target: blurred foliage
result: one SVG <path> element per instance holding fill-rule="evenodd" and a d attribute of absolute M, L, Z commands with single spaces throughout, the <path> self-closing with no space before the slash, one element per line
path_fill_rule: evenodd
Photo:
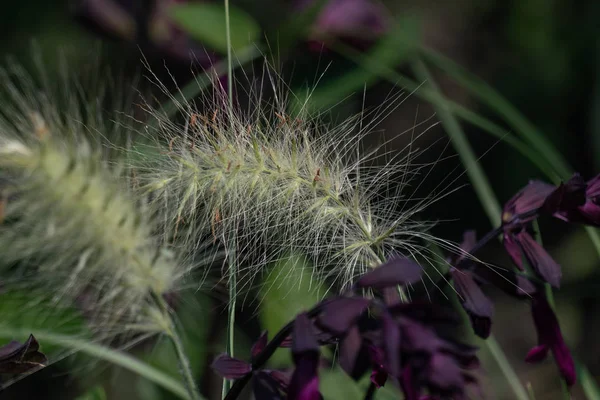
<path fill-rule="evenodd" d="M 261 287 L 259 319 L 263 328 L 268 331 L 271 337 L 290 321 L 290 316 L 309 309 L 325 296 L 325 290 L 321 282 L 316 281 L 310 274 L 310 261 L 297 254 L 292 254 L 288 257 L 284 258 L 276 263 L 270 268 L 269 273 L 262 283 Z M 290 352 L 286 349 L 279 349 L 270 360 L 271 367 L 291 367 L 291 359 Z"/>

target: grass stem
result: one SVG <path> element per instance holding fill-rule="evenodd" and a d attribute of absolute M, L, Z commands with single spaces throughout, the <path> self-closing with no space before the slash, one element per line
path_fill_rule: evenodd
<path fill-rule="evenodd" d="M 436 107 L 439 117 L 447 132 L 455 149 L 459 155 L 465 167 L 480 201 L 484 208 L 493 226 L 499 226 L 501 222 L 501 208 L 482 169 L 477 160 L 467 138 L 453 114 L 445 107 L 443 102 L 439 102 Z M 529 397 L 525 388 L 522 384 L 493 335 L 483 342 L 504 375 L 514 393 L 516 398 L 520 400 L 528 400 Z M 440 96 L 440 91 L 424 63 L 419 60 L 412 65 L 417 78 L 426 82 L 433 92 Z"/>

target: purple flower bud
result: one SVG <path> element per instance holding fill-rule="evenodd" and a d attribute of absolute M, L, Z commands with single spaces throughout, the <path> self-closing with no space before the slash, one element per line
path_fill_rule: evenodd
<path fill-rule="evenodd" d="M 569 350 L 563 339 L 558 321 L 543 292 L 537 292 L 532 299 L 532 314 L 538 337 L 538 345 L 529 351 L 525 360 L 528 362 L 538 362 L 543 360 L 547 355 L 548 351 L 552 351 L 560 372 L 568 385 L 572 386 L 576 381 L 575 365 L 573 359 Z"/>
<path fill-rule="evenodd" d="M 475 333 L 482 338 L 487 338 L 491 332 L 491 320 L 494 310 L 494 306 L 490 299 L 486 297 L 479 286 L 475 281 L 469 271 L 460 271 L 453 267 L 450 272 L 454 283 L 454 287 L 458 294 L 462 305 L 469 316 Z"/>
<path fill-rule="evenodd" d="M 393 376 L 399 376 L 401 366 L 400 359 L 401 333 L 397 323 L 393 319 L 386 311 L 382 316 L 382 332 L 384 356 L 384 365 L 389 374 Z"/>
<path fill-rule="evenodd" d="M 288 388 L 288 400 L 323 400 L 319 390 L 318 376 L 319 356 L 319 348 L 317 340 L 313 332 L 313 324 L 305 313 L 297 315 L 294 326 L 293 335 L 292 352 L 294 363 L 296 367 L 292 376 L 290 384 Z"/>

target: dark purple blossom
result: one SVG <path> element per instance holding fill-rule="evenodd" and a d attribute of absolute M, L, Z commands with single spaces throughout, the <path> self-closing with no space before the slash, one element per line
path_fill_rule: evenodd
<path fill-rule="evenodd" d="M 568 222 L 580 223 L 595 226 L 600 226 L 600 175 L 593 178 L 588 182 L 584 182 L 583 178 L 578 174 L 574 174 L 574 176 L 566 182 L 560 185 L 553 194 L 548 197 L 545 206 L 545 210 L 558 218 Z"/>
<path fill-rule="evenodd" d="M 493 304 L 490 299 L 486 297 L 479 285 L 475 280 L 472 273 L 466 269 L 462 270 L 455 267 L 450 267 L 450 274 L 454 283 L 454 287 L 459 297 L 461 303 L 468 315 L 475 333 L 482 338 L 486 338 L 490 335 L 491 331 L 492 318 L 494 310 Z M 475 231 L 466 231 L 463 237 L 463 241 L 460 246 L 461 254 L 455 259 L 450 261 L 452 265 L 456 266 L 460 264 L 475 245 L 476 241 Z"/>
<path fill-rule="evenodd" d="M 494 307 L 492 302 L 483 292 L 472 276 L 471 272 L 467 271 L 461 271 L 453 267 L 450 272 L 454 283 L 454 287 L 459 297 L 461 304 L 469 316 L 474 332 L 479 336 L 483 338 L 489 337 L 491 330 L 492 318 L 494 311 Z"/>
<path fill-rule="evenodd" d="M 472 381 L 466 374 L 465 369 L 473 367 L 473 348 L 442 337 L 437 331 L 438 327 L 456 326 L 456 320 L 433 304 L 420 302 L 392 303 L 391 305 L 376 299 L 368 300 L 356 297 L 334 299 L 324 306 L 318 321 L 320 326 L 342 336 L 340 350 L 340 364 L 355 379 L 359 379 L 367 370 L 371 370 L 371 381 L 376 388 L 381 387 L 391 377 L 399 383 L 407 399 L 418 399 L 425 389 L 432 393 L 449 394 L 457 398 L 463 395 L 466 384 Z M 360 278 L 356 287 L 368 287 L 383 291 L 408 282 L 415 282 L 420 279 L 421 267 L 407 259 L 397 258 L 391 260 Z"/>
<path fill-rule="evenodd" d="M 556 187 L 539 181 L 532 181 L 507 202 L 503 210 L 502 218 L 503 224 L 503 243 L 507 252 L 516 266 L 523 271 L 522 257 L 524 256 L 528 263 L 543 279 L 554 287 L 560 287 L 561 268 L 551 257 L 542 246 L 535 241 L 528 230 L 531 221 L 536 218 L 539 211 L 545 205 L 548 198 L 556 192 Z"/>
<path fill-rule="evenodd" d="M 302 313 L 297 316 L 294 324 L 293 335 L 292 354 L 295 366 L 295 369 L 288 388 L 288 400 L 323 400 L 319 390 L 318 374 L 319 360 L 319 345 L 313 331 L 313 324 L 306 314 Z"/>
<path fill-rule="evenodd" d="M 529 184 L 522 189 L 505 204 L 502 215 L 502 221 L 504 225 L 520 226 L 535 219 L 536 215 L 531 213 L 536 211 L 543 205 L 547 198 L 557 187 L 540 181 L 530 181 Z"/>
<path fill-rule="evenodd" d="M 286 398 L 289 381 L 289 377 L 284 373 L 280 371 L 267 369 L 254 370 L 251 364 L 245 361 L 232 357 L 225 353 L 216 357 L 211 366 L 222 378 L 234 380 L 241 379 L 251 374 L 253 378 L 253 390 L 257 399 L 274 400 L 282 400 Z M 252 357 L 253 361 L 266 347 L 267 339 L 267 332 L 263 332 L 259 338 L 252 347 Z"/>
<path fill-rule="evenodd" d="M 193 2 L 193 0 L 157 0 L 153 2 L 138 2 L 130 0 L 78 0 L 76 10 L 76 15 L 85 25 L 102 34 L 114 38 L 141 45 L 143 50 L 151 50 L 184 61 L 193 60 L 205 68 L 212 66 L 218 59 L 204 47 L 195 41 L 185 32 L 177 27 L 170 18 L 168 11 L 170 5 L 180 3 Z"/>
<path fill-rule="evenodd" d="M 381 37 L 389 28 L 391 20 L 389 13 L 381 4 L 373 0 L 330 0 L 323 7 L 311 29 L 309 39 L 317 43 L 327 43 L 332 39 L 340 39 L 358 45 L 365 45 Z M 304 8 L 316 2 L 312 0 L 301 0 L 299 4 L 300 8 Z"/>
<path fill-rule="evenodd" d="M 562 335 L 558 321 L 543 292 L 540 291 L 533 296 L 532 303 L 532 314 L 538 337 L 538 345 L 529 351 L 526 357 L 526 362 L 539 362 L 545 359 L 549 351 L 552 352 L 561 374 L 568 386 L 572 386 L 576 381 L 575 365 L 569 349 L 565 343 Z"/>

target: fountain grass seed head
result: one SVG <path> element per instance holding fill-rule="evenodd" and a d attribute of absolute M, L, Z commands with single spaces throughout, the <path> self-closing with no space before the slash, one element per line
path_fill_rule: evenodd
<path fill-rule="evenodd" d="M 73 96 L 64 95 L 67 103 L 56 101 L 53 91 L 39 90 L 31 77 L 20 68 L 13 67 L 0 71 L 4 100 L 0 116 L 0 188 L 3 206 L 0 233 L 1 262 L 9 283 L 46 288 L 55 299 L 69 298 L 87 306 L 95 326 L 107 330 L 120 329 L 127 324 L 148 331 L 163 331 L 168 322 L 156 299 L 174 289 L 186 271 L 181 261 L 165 247 L 161 246 L 155 232 L 156 226 L 144 211 L 144 202 L 130 190 L 117 157 L 108 158 L 109 150 L 99 144 L 112 134 L 125 134 L 120 124 L 113 120 L 120 116 L 103 111 L 101 96 L 91 94 L 92 104 L 77 100 L 79 87 L 61 88 L 67 93 L 72 90 Z"/>
<path fill-rule="evenodd" d="M 216 84 L 212 96 L 206 94 L 198 107 L 194 101 L 181 101 L 179 95 L 169 97 L 184 118 L 178 123 L 161 111 L 147 105 L 147 110 L 155 120 L 147 126 L 147 135 L 155 140 L 154 150 L 137 169 L 141 191 L 153 193 L 155 210 L 164 217 L 166 239 L 192 251 L 204 245 L 207 241 L 235 247 L 238 268 L 236 272 L 238 289 L 251 287 L 254 278 L 264 271 L 263 267 L 293 251 L 299 251 L 310 256 L 315 264 L 314 275 L 328 280 L 331 285 L 340 288 L 351 284 L 356 277 L 394 253 L 418 256 L 427 251 L 421 239 L 438 241 L 426 232 L 430 224 L 417 220 L 414 215 L 441 196 L 433 194 L 423 199 L 411 199 L 406 189 L 427 165 L 418 165 L 412 161 L 419 152 L 411 145 L 392 153 L 387 150 L 387 140 L 366 149 L 364 140 L 378 134 L 372 130 L 380 117 L 400 104 L 400 96 L 390 99 L 378 110 L 380 114 L 369 124 L 363 114 L 335 125 L 329 124 L 319 115 L 310 115 L 304 102 L 295 110 L 288 110 L 291 103 L 280 88 L 278 79 L 270 71 L 265 75 L 273 94 L 267 101 L 262 84 L 247 93 L 253 100 L 248 110 L 229 109 L 224 91 Z M 157 81 L 158 86 L 168 94 L 166 86 Z"/>

